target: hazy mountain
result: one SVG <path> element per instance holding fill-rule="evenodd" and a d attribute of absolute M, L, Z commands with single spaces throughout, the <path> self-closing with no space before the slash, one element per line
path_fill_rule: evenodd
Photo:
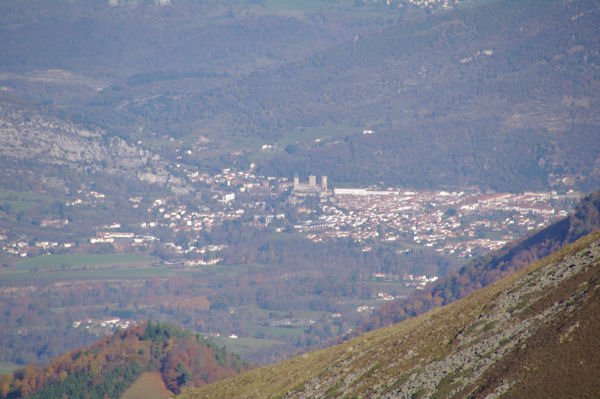
<path fill-rule="evenodd" d="M 25 110 L 43 105 L 69 122 L 74 121 L 142 144 L 166 158 L 174 161 L 173 149 L 165 143 L 172 137 L 180 138 L 179 148 L 211 140 L 185 162 L 204 168 L 257 165 L 261 173 L 285 176 L 325 173 L 338 184 L 385 184 L 426 188 L 472 185 L 506 190 L 578 188 L 588 192 L 599 185 L 598 95 L 599 65 L 598 6 L 595 0 L 559 1 L 474 1 L 443 11 L 435 1 L 428 10 L 401 2 L 301 2 L 283 7 L 267 2 L 61 2 L 57 5 L 40 0 L 26 6 L 16 0 L 2 3 L 0 78 L 1 91 L 28 100 Z M 260 153 L 261 144 L 277 144 L 277 150 L 267 154 Z M 365 136 L 363 130 L 376 132 Z"/>
<path fill-rule="evenodd" d="M 274 365 L 258 369 L 229 380 L 184 393 L 183 398 L 222 397 L 296 397 L 300 398 L 319 397 L 491 397 L 593 397 L 600 388 L 597 377 L 599 338 L 596 332 L 599 325 L 599 284 L 600 234 L 594 233 L 508 277 L 453 304 L 433 310 L 421 316 L 364 335 L 334 347 L 311 353 Z"/>
<path fill-rule="evenodd" d="M 421 187 L 446 187 L 470 184 L 509 190 L 537 187 L 564 187 L 558 176 L 569 177 L 592 190 L 598 185 L 598 95 L 598 58 L 597 1 L 494 1 L 478 7 L 463 9 L 409 24 L 398 24 L 311 58 L 301 63 L 283 67 L 270 76 L 259 76 L 242 84 L 254 98 L 241 101 L 247 105 L 259 100 L 264 112 L 252 113 L 251 121 L 274 135 L 303 126 L 303 132 L 319 133 L 320 142 L 299 142 L 297 151 L 281 154 L 263 165 L 266 173 L 289 174 L 297 171 L 327 174 L 334 181 L 394 184 Z M 212 98 L 223 97 L 223 104 L 235 104 L 231 89 L 218 91 Z M 364 129 L 374 130 L 375 134 L 361 135 Z"/>

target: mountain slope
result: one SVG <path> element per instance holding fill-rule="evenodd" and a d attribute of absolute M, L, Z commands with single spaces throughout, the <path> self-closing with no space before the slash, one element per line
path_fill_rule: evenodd
<path fill-rule="evenodd" d="M 288 65 L 267 76 L 253 76 L 239 85 L 206 94 L 196 100 L 216 101 L 223 117 L 241 104 L 236 117 L 247 118 L 249 126 L 276 133 L 299 127 L 333 125 L 334 129 L 324 129 L 319 144 L 307 142 L 291 155 L 284 152 L 259 166 L 268 174 L 326 174 L 334 181 L 370 184 L 376 182 L 417 187 L 432 187 L 473 184 L 500 189 L 563 186 L 557 176 L 572 176 L 589 191 L 598 184 L 598 140 L 594 139 L 599 121 L 593 110 L 598 108 L 598 34 L 596 22 L 600 11 L 594 1 L 508 1 L 504 0 L 453 12 L 412 24 L 395 26 L 338 47 L 299 64 Z M 347 136 L 341 141 L 331 133 L 335 128 L 345 130 Z M 261 105 L 259 112 L 250 113 L 249 107 L 256 103 Z M 374 129 L 375 135 L 361 135 L 362 129 Z M 234 97 L 244 93 L 252 97 L 240 101 Z M 569 157 L 569 153 L 581 154 L 581 158 Z"/>
<path fill-rule="evenodd" d="M 591 397 L 600 387 L 596 372 L 600 364 L 600 338 L 596 333 L 599 324 L 600 268 L 600 233 L 594 233 L 508 277 L 459 301 L 398 324 L 369 333 L 334 347 L 308 354 L 274 365 L 255 370 L 232 379 L 185 393 L 182 398 L 225 397 L 370 397 L 484 397 L 491 393 L 493 397 L 580 397 Z M 555 379 L 558 374 L 571 376 L 569 383 L 557 383 Z"/>

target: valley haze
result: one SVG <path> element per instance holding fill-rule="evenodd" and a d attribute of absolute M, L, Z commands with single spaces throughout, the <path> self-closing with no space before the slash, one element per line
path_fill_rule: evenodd
<path fill-rule="evenodd" d="M 598 363 L 581 349 L 594 344 L 595 309 L 600 201 L 600 3 L 596 0 L 80 0 L 4 0 L 0 5 L 0 371 L 0 397 L 134 397 L 155 391 L 157 399 L 180 393 L 187 397 L 280 397 L 540 397 L 571 392 L 554 378 L 560 373 L 571 376 L 579 363 L 577 395 L 587 398 L 597 388 L 590 373 Z M 237 375 L 241 376 L 195 391 L 198 387 Z M 546 367 L 569 353 L 562 367 Z"/>

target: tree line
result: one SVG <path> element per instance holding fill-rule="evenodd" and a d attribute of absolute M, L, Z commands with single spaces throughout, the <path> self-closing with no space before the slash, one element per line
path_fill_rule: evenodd
<path fill-rule="evenodd" d="M 166 386 L 173 392 L 178 393 L 187 388 L 195 387 L 222 379 L 248 369 L 249 365 L 241 361 L 238 356 L 230 354 L 210 340 L 171 324 L 148 321 L 116 332 L 110 337 L 106 337 L 86 349 L 76 349 L 54 358 L 45 367 L 30 363 L 25 367 L 0 377 L 0 398 L 54 398 L 66 396 L 76 398 L 92 398 L 119 397 L 144 371 L 159 371 Z"/>

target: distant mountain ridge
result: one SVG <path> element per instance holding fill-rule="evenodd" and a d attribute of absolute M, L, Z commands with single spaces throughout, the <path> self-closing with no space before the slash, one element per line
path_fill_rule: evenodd
<path fill-rule="evenodd" d="M 181 398 L 332 398 L 336 397 L 383 398 L 427 397 L 436 398 L 507 398 L 594 397 L 600 390 L 597 372 L 600 362 L 600 337 L 597 333 L 600 323 L 600 233 L 596 232 L 584 237 L 553 254 L 459 301 L 389 327 L 371 332 L 334 347 L 303 355 L 277 364 L 254 370 L 229 380 L 184 393 Z"/>
<path fill-rule="evenodd" d="M 245 84 L 264 90 L 262 101 L 269 114 L 252 116 L 273 123 L 271 131 L 277 131 L 276 123 L 293 125 L 301 117 L 303 126 L 314 124 L 351 125 L 346 129 L 356 132 L 340 140 L 332 136 L 316 145 L 308 143 L 292 154 L 282 154 L 261 166 L 266 173 L 282 174 L 297 171 L 318 171 L 329 176 L 332 181 L 356 181 L 422 187 L 456 186 L 474 184 L 509 190 L 562 185 L 557 175 L 569 175 L 579 183 L 587 180 L 585 191 L 597 188 L 598 157 L 584 149 L 573 152 L 567 149 L 583 144 L 596 147 L 599 141 L 593 138 L 600 121 L 588 112 L 598 106 L 597 97 L 590 89 L 598 83 L 596 51 L 598 44 L 591 17 L 599 11 L 592 2 L 522 1 L 495 1 L 483 6 L 460 10 L 407 26 L 401 24 L 364 37 L 307 60 L 303 64 L 284 67 L 266 80 L 248 79 Z M 284 92 L 279 88 L 298 80 L 299 91 Z M 315 100 L 304 109 L 298 105 L 303 94 Z M 362 129 L 375 130 L 375 135 L 361 135 Z M 280 119 L 271 122 L 270 117 L 281 112 Z M 582 154 L 581 159 L 570 158 L 573 153 Z"/>
<path fill-rule="evenodd" d="M 203 147 L 181 161 L 204 168 L 256 167 L 256 172 L 266 176 L 328 175 L 331 183 L 435 188 L 475 186 L 503 191 L 570 189 L 590 191 L 600 184 L 599 98 L 600 64 L 597 24 L 600 14 L 596 0 L 505 0 L 462 2 L 452 10 L 431 13 L 406 5 L 398 8 L 398 2 L 291 2 L 286 6 L 248 0 L 234 3 L 179 1 L 161 8 L 152 2 L 139 2 L 140 7 L 110 7 L 107 2 L 59 2 L 57 7 L 38 0 L 33 8 L 16 1 L 1 3 L 0 47 L 5 56 L 0 61 L 0 98 L 10 94 L 60 111 L 69 119 L 100 128 L 136 143 L 140 140 L 164 158 L 177 163 L 173 138 L 183 142 L 178 147 Z M 279 146 L 274 151 L 261 151 L 263 144 Z M 200 135 L 211 144 L 197 143 Z M 64 76 L 48 73 L 61 70 Z"/>

